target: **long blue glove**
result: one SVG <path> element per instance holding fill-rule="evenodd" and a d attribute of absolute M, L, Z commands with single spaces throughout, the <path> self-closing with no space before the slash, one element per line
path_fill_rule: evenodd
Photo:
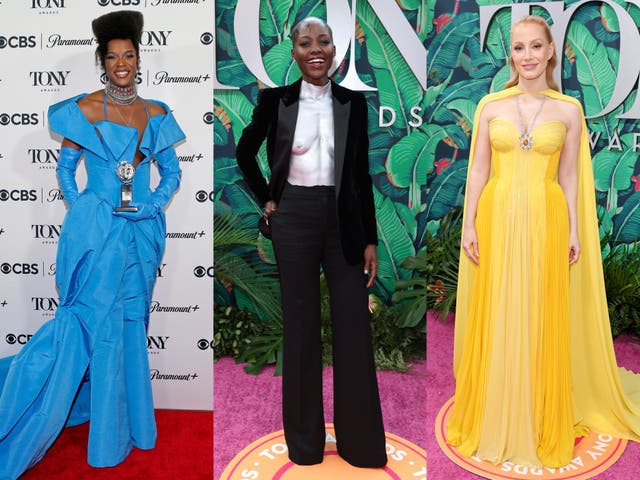
<path fill-rule="evenodd" d="M 177 156 L 173 147 L 168 147 L 155 155 L 161 179 L 155 191 L 151 195 L 148 201 L 140 203 L 131 202 L 130 205 L 138 208 L 138 212 L 114 212 L 114 215 L 120 216 L 130 220 L 135 221 L 154 218 L 163 210 L 180 184 L 181 172 Z"/>
<path fill-rule="evenodd" d="M 79 196 L 78 188 L 75 178 L 75 173 L 78 161 L 82 154 L 82 150 L 69 147 L 61 147 L 56 170 L 56 171 L 60 188 L 64 198 L 70 206 L 73 205 Z"/>

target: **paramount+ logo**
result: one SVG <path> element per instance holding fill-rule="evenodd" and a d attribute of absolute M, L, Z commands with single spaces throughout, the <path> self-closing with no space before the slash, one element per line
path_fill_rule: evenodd
<path fill-rule="evenodd" d="M 154 380 L 183 381 L 189 381 L 194 380 L 199 377 L 196 372 L 190 373 L 163 373 L 156 369 L 150 369 L 150 378 L 153 382 Z"/>
<path fill-rule="evenodd" d="M 20 112 L 10 113 L 4 112 L 0 114 L 0 126 L 34 126 L 40 124 L 39 114 L 37 113 Z"/>
<path fill-rule="evenodd" d="M 149 6 L 157 6 L 165 4 L 199 4 L 201 0 L 150 0 Z"/>
<path fill-rule="evenodd" d="M 49 191 L 46 198 L 47 202 L 63 201 L 64 197 L 60 189 L 58 188 L 53 188 L 49 190 Z"/>
<path fill-rule="evenodd" d="M 6 36 L 0 35 L 0 49 L 9 48 L 34 48 L 37 46 L 36 37 L 35 35 L 30 35 Z"/>
<path fill-rule="evenodd" d="M 163 305 L 156 301 L 152 301 L 149 308 L 150 313 L 156 312 L 163 313 L 195 313 L 200 309 L 199 305 Z"/>

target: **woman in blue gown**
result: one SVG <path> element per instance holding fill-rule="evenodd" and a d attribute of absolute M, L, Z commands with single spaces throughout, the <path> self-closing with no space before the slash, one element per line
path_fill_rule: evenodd
<path fill-rule="evenodd" d="M 18 355 L 0 361 L 0 480 L 15 479 L 40 460 L 65 425 L 74 425 L 90 420 L 88 463 L 96 467 L 113 466 L 123 461 L 133 447 L 149 449 L 155 446 L 156 432 L 146 347 L 146 333 L 151 295 L 164 248 L 165 230 L 164 208 L 179 185 L 181 172 L 173 145 L 185 138 L 166 104 L 137 97 L 135 83 L 139 62 L 139 45 L 143 21 L 140 12 L 118 11 L 97 18 L 91 24 L 98 43 L 96 55 L 107 77 L 106 89 L 72 98 L 49 107 L 50 129 L 63 137 L 57 169 L 59 184 L 69 208 L 62 227 L 56 261 L 56 281 L 60 299 L 55 318 L 43 325 Z M 136 168 L 131 183 L 133 211 L 115 211 L 121 204 L 123 180 L 117 175 L 124 162 Z M 75 180 L 76 165 L 83 156 L 88 180 L 83 192 L 79 192 Z M 149 184 L 151 163 L 156 163 L 162 180 L 153 191 Z"/>

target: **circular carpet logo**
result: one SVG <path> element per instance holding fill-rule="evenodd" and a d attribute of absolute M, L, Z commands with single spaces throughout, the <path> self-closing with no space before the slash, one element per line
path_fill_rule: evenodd
<path fill-rule="evenodd" d="M 326 441 L 323 463 L 310 466 L 298 466 L 289 460 L 283 430 L 269 434 L 253 442 L 236 455 L 221 475 L 220 480 L 250 479 L 255 480 L 317 480 L 338 479 L 361 480 L 427 480 L 426 454 L 424 450 L 412 443 L 395 435 L 386 433 L 386 447 L 388 462 L 384 468 L 378 469 L 357 468 L 350 465 L 338 455 L 334 428 L 332 424 L 326 424 Z"/>
<path fill-rule="evenodd" d="M 444 439 L 444 429 L 450 415 L 453 404 L 453 396 L 442 407 L 436 419 L 435 429 L 437 442 L 446 456 L 463 469 L 486 478 L 494 480 L 529 479 L 558 480 L 562 479 L 579 480 L 591 478 L 605 470 L 615 463 L 625 450 L 627 441 L 623 439 L 618 439 L 608 435 L 600 434 L 592 431 L 587 436 L 576 439 L 572 460 L 568 465 L 560 468 L 543 467 L 539 468 L 523 466 L 510 462 L 506 462 L 496 465 L 475 457 L 462 457 L 453 446 L 447 445 Z"/>

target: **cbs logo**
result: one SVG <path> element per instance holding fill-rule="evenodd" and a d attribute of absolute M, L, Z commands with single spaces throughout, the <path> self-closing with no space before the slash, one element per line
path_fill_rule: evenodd
<path fill-rule="evenodd" d="M 34 189 L 29 190 L 23 189 L 16 189 L 12 190 L 0 189 L 0 201 L 6 201 L 10 200 L 17 201 L 37 201 L 37 191 Z"/>
<path fill-rule="evenodd" d="M 206 112 L 203 116 L 203 122 L 208 125 L 209 125 L 213 124 L 215 117 L 214 113 L 212 112 Z"/>
<path fill-rule="evenodd" d="M 209 32 L 205 32 L 201 34 L 200 40 L 203 45 L 208 45 L 212 43 L 213 41 L 213 34 Z"/>
<path fill-rule="evenodd" d="M 101 6 L 106 6 L 110 5 L 117 6 L 136 6 L 140 4 L 140 0 L 97 0 L 97 3 Z"/>
<path fill-rule="evenodd" d="M 196 266 L 193 271 L 194 275 L 198 278 L 202 278 L 206 276 L 213 278 L 213 274 L 214 270 L 213 266 L 207 267 L 209 268 L 202 266 Z"/>
<path fill-rule="evenodd" d="M 33 35 L 29 36 L 9 36 L 11 37 L 0 36 L 0 50 L 7 47 L 12 48 L 32 48 L 36 47 L 36 37 Z"/>
<path fill-rule="evenodd" d="M 38 125 L 39 121 L 38 114 L 36 113 L 15 113 L 11 114 L 5 113 L 0 113 L 0 125 L 4 126 L 11 125 Z"/>
<path fill-rule="evenodd" d="M 204 190 L 200 190 L 196 192 L 195 196 L 196 200 L 200 203 L 204 203 L 208 200 L 213 202 L 213 192 L 214 191 L 208 192 Z"/>
<path fill-rule="evenodd" d="M 39 273 L 38 264 L 36 263 L 15 263 L 11 264 L 7 262 L 0 264 L 0 272 L 3 274 L 31 275 L 36 275 Z"/>
<path fill-rule="evenodd" d="M 212 349 L 214 348 L 214 344 L 213 340 L 201 339 L 197 340 L 197 345 L 200 350 L 206 350 L 210 348 Z"/>
<path fill-rule="evenodd" d="M 16 344 L 24 345 L 32 338 L 32 334 L 19 334 L 17 335 L 10 333 L 6 335 L 5 339 L 8 344 L 12 345 L 18 343 Z"/>

